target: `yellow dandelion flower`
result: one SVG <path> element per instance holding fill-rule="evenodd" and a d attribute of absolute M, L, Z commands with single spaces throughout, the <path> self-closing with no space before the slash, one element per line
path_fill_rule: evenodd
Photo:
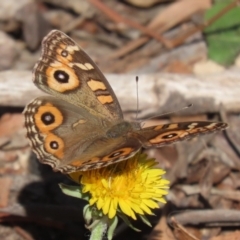
<path fill-rule="evenodd" d="M 156 167 L 157 163 L 154 159 L 147 159 L 146 154 L 141 154 L 120 163 L 104 168 L 83 172 L 78 172 L 70 174 L 70 177 L 76 181 L 79 181 L 82 186 L 82 194 L 89 194 L 89 205 L 94 206 L 110 219 L 114 218 L 119 213 L 125 214 L 135 220 L 137 215 L 153 214 L 152 210 L 159 207 L 159 202 L 164 203 L 166 202 L 164 196 L 168 193 L 167 188 L 168 190 L 169 181 L 162 178 L 165 171 Z"/>

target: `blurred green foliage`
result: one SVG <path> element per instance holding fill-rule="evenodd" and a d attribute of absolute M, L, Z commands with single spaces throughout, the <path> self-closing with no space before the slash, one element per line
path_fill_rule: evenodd
<path fill-rule="evenodd" d="M 239 55 L 240 51 L 240 7 L 236 7 L 228 12 L 204 30 L 204 32 L 208 46 L 208 52 L 209 58 L 223 65 L 228 66 L 232 64 L 237 56 Z M 213 7 L 206 12 L 205 16 L 205 20 L 208 20 L 214 16 L 218 13 L 232 1 L 225 0 L 220 1 L 218 0 L 213 6 Z"/>

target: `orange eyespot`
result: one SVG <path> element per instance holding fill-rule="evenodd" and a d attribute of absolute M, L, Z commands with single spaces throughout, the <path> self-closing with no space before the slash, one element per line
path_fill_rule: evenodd
<path fill-rule="evenodd" d="M 106 156 L 102 158 L 102 161 L 108 161 L 112 160 L 117 159 L 120 157 L 126 156 L 130 154 L 130 153 L 134 151 L 133 148 L 129 148 L 125 147 L 127 148 L 122 148 L 117 150 Z"/>
<path fill-rule="evenodd" d="M 49 133 L 46 138 L 45 141 L 44 145 L 47 152 L 50 153 L 59 159 L 62 159 L 63 157 L 64 143 L 62 139 L 55 135 Z"/>
<path fill-rule="evenodd" d="M 176 139 L 182 138 L 189 134 L 188 132 L 183 130 L 184 131 L 182 131 L 178 130 L 180 131 L 175 132 L 177 131 L 167 132 L 169 133 L 163 133 L 158 135 L 154 138 L 150 139 L 149 142 L 153 144 L 158 144 L 163 142 L 164 141 L 169 142 L 167 141 L 172 141 Z"/>
<path fill-rule="evenodd" d="M 41 132 L 46 133 L 56 128 L 62 124 L 63 120 L 63 116 L 62 114 L 56 107 L 49 103 L 39 107 L 37 112 L 34 116 L 34 118 L 36 125 Z"/>
<path fill-rule="evenodd" d="M 64 92 L 74 90 L 80 86 L 81 82 L 81 81 L 76 75 L 73 68 L 66 66 L 68 65 L 63 65 L 63 64 L 56 61 L 50 65 L 47 69 L 46 71 L 47 79 L 47 83 L 50 88 L 58 92 Z"/>

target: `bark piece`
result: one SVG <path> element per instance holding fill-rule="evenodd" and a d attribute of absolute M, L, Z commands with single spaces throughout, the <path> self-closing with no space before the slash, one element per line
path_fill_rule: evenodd
<path fill-rule="evenodd" d="M 192 103 L 193 107 L 186 111 L 182 111 L 182 114 L 190 114 L 210 112 L 218 112 L 220 108 L 221 103 L 226 111 L 236 112 L 240 111 L 240 71 L 226 71 L 224 73 L 200 77 L 187 75 L 163 74 L 152 74 L 139 76 L 139 85 L 138 90 L 140 111 L 139 118 L 164 113 L 175 110 Z M 31 82 L 31 75 L 30 71 L 5 71 L 0 73 L 0 106 L 14 106 L 23 107 L 32 99 L 38 96 L 45 95 Z M 127 75 L 107 74 L 106 76 L 117 96 L 124 112 L 136 112 L 136 90 L 135 75 Z"/>

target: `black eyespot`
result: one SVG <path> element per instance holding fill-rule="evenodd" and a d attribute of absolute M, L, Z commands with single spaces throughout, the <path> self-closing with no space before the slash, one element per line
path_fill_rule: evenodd
<path fill-rule="evenodd" d="M 54 72 L 54 78 L 60 83 L 68 83 L 69 77 L 69 75 L 65 72 L 61 70 L 58 70 Z"/>
<path fill-rule="evenodd" d="M 68 52 L 65 50 L 64 49 L 61 53 L 61 54 L 63 57 L 67 57 L 68 56 Z"/>
<path fill-rule="evenodd" d="M 50 112 L 46 112 L 42 114 L 41 117 L 42 122 L 46 125 L 49 125 L 55 122 L 55 118 L 54 115 Z"/>
<path fill-rule="evenodd" d="M 161 137 L 164 139 L 170 139 L 175 137 L 179 135 L 175 133 L 170 133 L 172 134 L 168 134 Z"/>
<path fill-rule="evenodd" d="M 59 146 L 58 142 L 54 141 L 51 141 L 50 143 L 50 147 L 53 149 L 58 149 L 59 147 Z"/>

